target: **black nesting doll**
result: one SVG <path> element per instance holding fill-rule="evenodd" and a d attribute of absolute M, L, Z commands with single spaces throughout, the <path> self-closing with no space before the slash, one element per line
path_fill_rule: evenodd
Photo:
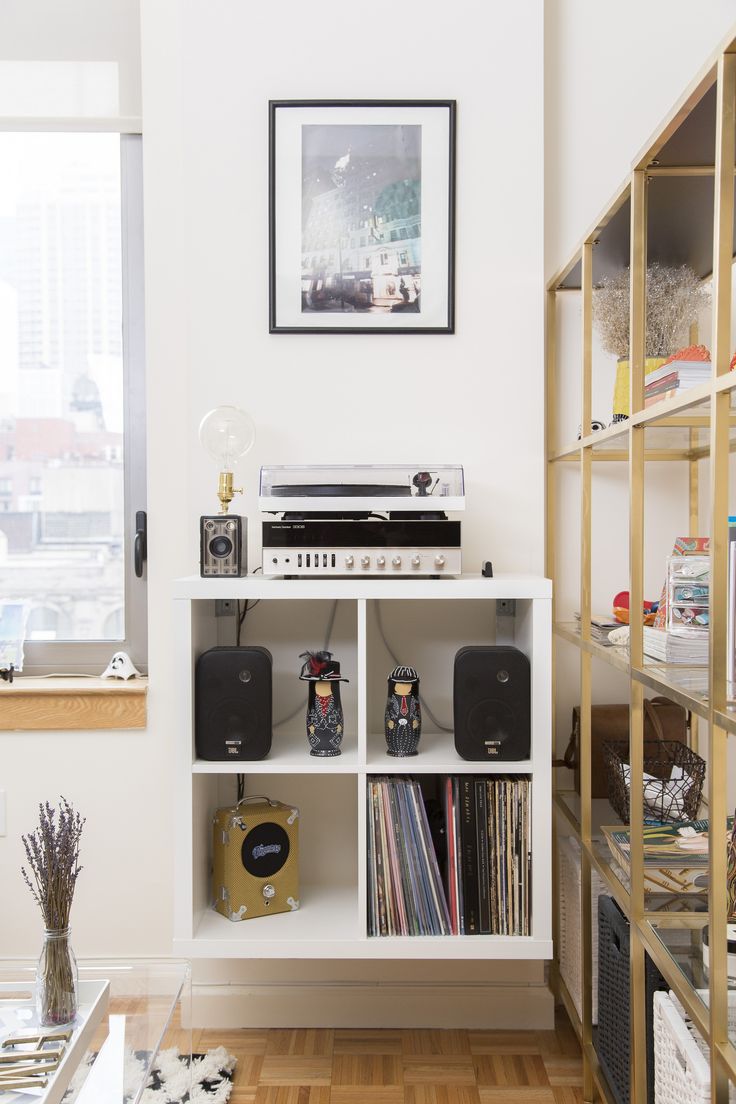
<path fill-rule="evenodd" d="M 421 711 L 419 697 L 419 678 L 417 672 L 413 667 L 400 665 L 395 668 L 388 677 L 388 695 L 385 714 L 385 732 L 388 754 L 399 757 L 416 755 L 421 732 Z"/>
<path fill-rule="evenodd" d="M 340 676 L 340 663 L 332 659 L 332 653 L 324 650 L 315 653 L 305 652 L 299 657 L 305 660 L 299 678 L 310 683 L 306 720 L 307 736 L 311 748 L 310 755 L 326 757 L 341 755 L 340 747 L 344 730 L 344 720 L 340 697 L 340 681 L 350 681 Z"/>

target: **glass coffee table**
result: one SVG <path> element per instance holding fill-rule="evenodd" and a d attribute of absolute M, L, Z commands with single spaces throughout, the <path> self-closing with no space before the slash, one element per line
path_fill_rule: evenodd
<path fill-rule="evenodd" d="M 79 1013 L 66 1039 L 43 1043 L 43 1049 L 55 1051 L 57 1056 L 43 1062 L 56 1068 L 44 1075 L 45 1085 L 17 1084 L 32 1077 L 8 1072 L 11 1065 L 3 1056 L 19 1050 L 31 1051 L 39 1045 L 30 1042 L 11 1049 L 7 1044 L 10 1039 L 27 1036 L 31 1040 L 43 1030 L 51 1036 L 65 1033 L 65 1028 L 39 1028 L 34 1005 L 35 963 L 0 960 L 0 1104 L 107 1104 L 138 1104 L 161 1053 L 175 1047 L 185 1062 L 178 1063 L 175 1055 L 167 1055 L 185 1084 L 188 1093 L 192 1030 L 182 1026 L 182 1004 L 187 1010 L 192 996 L 189 964 L 179 960 L 79 960 Z M 9 1087 L 11 1077 L 17 1086 Z"/>

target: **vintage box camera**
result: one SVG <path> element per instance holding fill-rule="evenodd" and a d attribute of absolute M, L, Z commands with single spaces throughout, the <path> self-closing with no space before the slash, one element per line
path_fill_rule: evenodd
<path fill-rule="evenodd" d="M 202 577 L 239 577 L 247 574 L 247 528 L 243 525 L 244 520 L 241 516 L 220 514 L 200 517 L 200 573 Z"/>

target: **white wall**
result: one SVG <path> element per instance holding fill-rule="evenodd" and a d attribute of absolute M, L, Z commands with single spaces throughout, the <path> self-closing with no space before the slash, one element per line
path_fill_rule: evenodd
<path fill-rule="evenodd" d="M 714 0 L 696 5 L 689 0 L 622 0 L 615 4 L 577 0 L 546 0 L 545 54 L 546 58 L 545 89 L 545 229 L 546 271 L 549 277 L 561 266 L 625 178 L 636 155 L 736 21 L 736 10 L 731 0 Z"/>

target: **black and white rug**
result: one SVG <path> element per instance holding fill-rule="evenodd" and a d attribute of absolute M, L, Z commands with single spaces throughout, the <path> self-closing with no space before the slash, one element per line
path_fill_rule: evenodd
<path fill-rule="evenodd" d="M 182 1056 L 177 1048 L 162 1050 L 158 1055 L 153 1066 L 145 1089 L 140 1099 L 140 1104 L 226 1104 L 232 1092 L 232 1078 L 237 1059 L 223 1047 L 217 1047 L 204 1054 L 193 1054 L 191 1060 L 191 1081 L 188 1056 Z M 149 1053 L 127 1051 L 125 1056 L 124 1085 L 126 1100 L 135 1098 L 149 1060 Z M 61 1104 L 74 1104 L 97 1054 L 90 1053 L 75 1074 Z"/>
<path fill-rule="evenodd" d="M 226 1104 L 232 1092 L 232 1077 L 236 1060 L 223 1046 L 204 1053 L 192 1055 L 191 1084 L 191 1096 L 189 1092 L 190 1076 L 188 1056 L 182 1057 L 176 1048 L 160 1051 L 152 1070 L 148 1085 L 140 1099 L 140 1104 Z"/>

